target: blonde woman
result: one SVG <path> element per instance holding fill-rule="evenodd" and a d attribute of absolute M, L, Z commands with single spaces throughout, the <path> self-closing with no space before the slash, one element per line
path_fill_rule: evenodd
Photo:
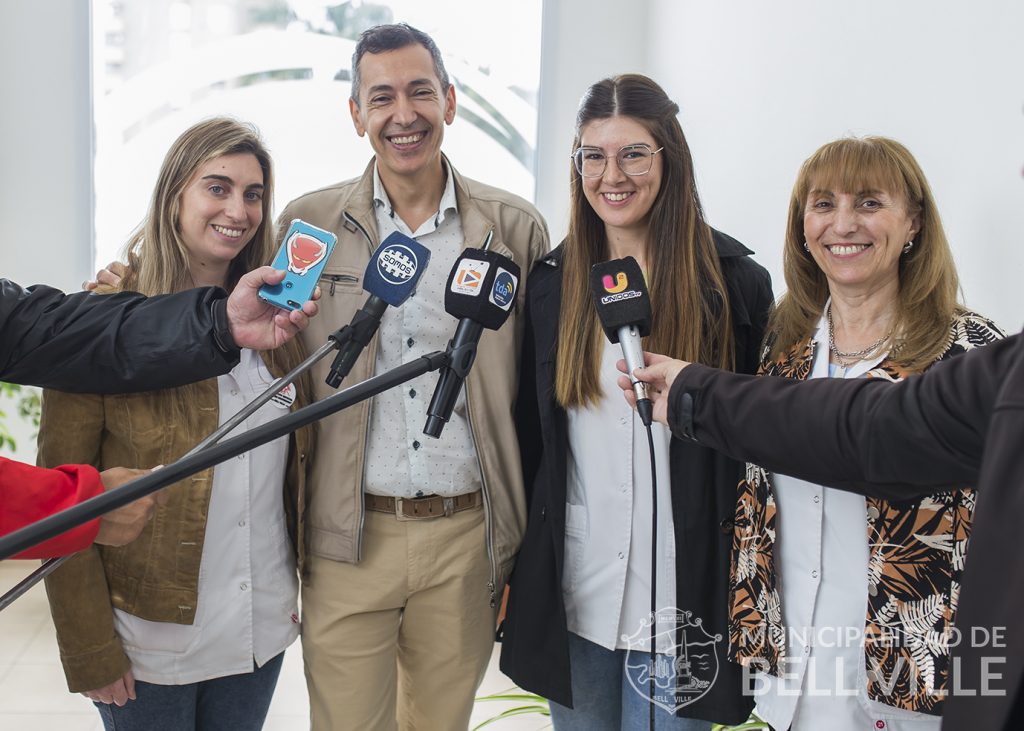
<path fill-rule="evenodd" d="M 259 448 L 167 488 L 169 498 L 137 541 L 123 548 L 90 547 L 47 578 L 47 588 L 68 686 L 95 701 L 107 730 L 261 729 L 286 649 L 298 635 L 296 546 L 301 546 L 297 520 L 310 446 L 308 428 Z M 192 126 L 173 143 L 163 162 L 146 219 L 127 244 L 127 269 L 119 289 L 153 295 L 212 285 L 231 290 L 243 273 L 271 260 L 274 249 L 271 215 L 272 167 L 270 157 L 253 128 L 220 117 Z M 229 374 L 178 389 L 102 397 L 45 391 L 38 457 L 44 466 L 76 461 L 102 468 L 123 464 L 150 467 L 176 460 L 302 358 L 297 342 L 262 355 L 243 349 L 240 362 Z M 287 388 L 237 429 L 255 427 L 303 403 L 308 385 Z"/>

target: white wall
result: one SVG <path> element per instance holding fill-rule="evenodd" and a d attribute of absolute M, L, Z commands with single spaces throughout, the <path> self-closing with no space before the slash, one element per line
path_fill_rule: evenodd
<path fill-rule="evenodd" d="M 916 155 L 932 186 L 954 251 L 968 305 L 1010 330 L 1019 330 L 1024 320 L 1024 181 L 1020 180 L 1024 157 L 1024 4 L 1010 0 L 987 0 L 971 3 L 954 0 L 864 0 L 856 4 L 798 0 L 767 2 L 763 0 L 649 0 L 650 50 L 646 69 L 682 107 L 681 121 L 694 153 L 700 190 L 712 224 L 740 239 L 757 252 L 757 259 L 772 271 L 777 295 L 782 292 L 781 247 L 789 192 L 800 163 L 821 144 L 847 134 L 882 134 L 903 142 Z"/>
<path fill-rule="evenodd" d="M 650 74 L 681 104 L 682 121 L 693 148 L 701 191 L 713 224 L 745 241 L 772 272 L 781 291 L 780 245 L 788 193 L 800 162 L 823 142 L 850 132 L 886 134 L 905 142 L 918 157 L 933 186 L 956 254 L 968 303 L 1012 330 L 1024 323 L 1024 289 L 1017 281 L 1024 272 L 1024 185 L 1019 176 L 1024 157 L 1024 41 L 1024 4 L 1011 0 L 984 0 L 970 4 L 954 0 L 867 0 L 857 5 L 798 0 L 770 3 L 759 0 L 639 0 L 624 7 L 577 0 L 545 0 L 538 142 L 537 200 L 556 241 L 564 234 L 567 204 L 567 156 L 578 97 L 589 84 L 609 74 L 638 71 Z M 0 18 L 0 96 L 5 111 L 0 116 L 0 274 L 23 282 L 42 281 L 73 289 L 91 270 L 92 231 L 89 0 L 6 0 Z"/>
<path fill-rule="evenodd" d="M 0 119 L 0 275 L 23 284 L 44 283 L 76 290 L 92 268 L 92 127 L 88 0 L 6 0 L 0 8 L 0 97 L 3 108 Z"/>
<path fill-rule="evenodd" d="M 535 200 L 538 208 L 548 222 L 553 245 L 565 236 L 568 218 L 569 160 L 574 133 L 575 113 L 582 94 L 590 85 L 603 78 L 622 73 L 645 72 L 648 41 L 646 37 L 648 0 L 638 0 L 630 4 L 625 12 L 607 12 L 604 4 L 586 0 L 545 0 L 543 12 L 541 68 L 539 92 L 536 193 Z M 608 4 L 608 8 L 621 6 Z"/>

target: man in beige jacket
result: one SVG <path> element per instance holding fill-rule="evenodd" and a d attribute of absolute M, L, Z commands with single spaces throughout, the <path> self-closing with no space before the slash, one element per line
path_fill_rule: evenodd
<path fill-rule="evenodd" d="M 484 332 L 473 369 L 440 440 L 421 434 L 437 375 L 423 376 L 323 421 L 307 494 L 302 496 L 303 645 L 313 728 L 322 731 L 394 729 L 466 729 L 475 693 L 492 652 L 497 606 L 525 525 L 525 502 L 513 416 L 522 328 L 522 287 L 510 318 L 500 330 Z M 455 120 L 456 98 L 435 43 L 425 34 L 404 24 L 373 27 L 361 36 L 354 55 L 350 112 L 358 135 L 368 137 L 375 154 L 361 177 L 308 193 L 291 202 L 281 216 L 282 231 L 294 217 L 334 231 L 340 240 L 321 278 L 323 315 L 305 333 L 308 348 L 319 348 L 331 330 L 349 321 L 366 299 L 361 280 L 372 251 L 393 230 L 414 237 L 431 251 L 431 261 L 414 294 L 401 308 L 388 308 L 378 333 L 355 364 L 344 385 L 353 384 L 444 347 L 458 324 L 444 312 L 444 290 L 449 271 L 463 248 L 484 246 L 515 260 L 525 275 L 550 246 L 545 223 L 532 205 L 507 192 L 461 177 L 441 151 L 444 128 Z M 314 375 L 317 399 L 334 393 L 324 382 L 330 362 L 324 361 Z"/>

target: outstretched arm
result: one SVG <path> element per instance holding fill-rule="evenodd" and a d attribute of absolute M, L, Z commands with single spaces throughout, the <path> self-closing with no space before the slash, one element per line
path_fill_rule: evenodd
<path fill-rule="evenodd" d="M 897 384 L 869 379 L 848 381 L 818 380 L 807 382 L 740 376 L 693 364 L 676 371 L 667 400 L 667 420 L 676 436 L 692 439 L 741 460 L 757 463 L 765 468 L 815 482 L 890 499 L 907 499 L 976 483 L 984 442 L 998 392 L 1015 359 L 1021 359 L 1018 335 L 937 365 L 926 373 Z"/>

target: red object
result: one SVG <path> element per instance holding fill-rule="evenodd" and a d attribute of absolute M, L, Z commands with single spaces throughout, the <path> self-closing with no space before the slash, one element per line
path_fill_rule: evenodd
<path fill-rule="evenodd" d="M 290 240 L 288 249 L 289 269 L 299 274 L 303 274 L 322 259 L 326 252 L 326 245 L 314 238 L 303 234 L 296 234 Z"/>
<path fill-rule="evenodd" d="M 85 465 L 67 465 L 52 469 L 41 468 L 0 457 L 0 535 L 5 535 L 104 492 L 103 484 L 95 468 Z M 98 518 L 33 547 L 14 557 L 20 559 L 47 558 L 74 553 L 88 547 L 93 541 L 99 529 Z"/>

